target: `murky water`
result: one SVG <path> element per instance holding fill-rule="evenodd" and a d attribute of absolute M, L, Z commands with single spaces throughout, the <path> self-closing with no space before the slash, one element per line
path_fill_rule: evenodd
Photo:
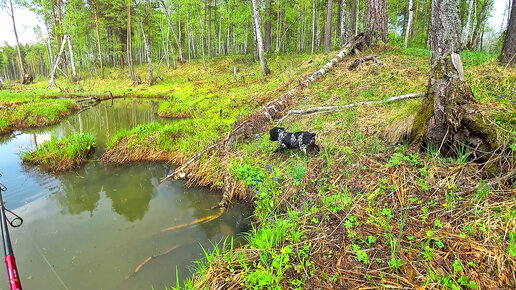
<path fill-rule="evenodd" d="M 250 209 L 242 205 L 237 205 L 224 211 L 210 209 L 221 199 L 219 195 L 202 188 L 185 188 L 182 181 L 170 181 L 159 184 L 159 180 L 173 169 L 164 164 L 141 164 L 118 166 L 99 162 L 98 158 L 105 149 L 105 142 L 113 137 L 118 131 L 128 129 L 143 123 L 155 122 L 166 122 L 156 116 L 157 103 L 150 101 L 116 99 L 113 106 L 107 102 L 73 116 L 56 126 L 40 130 L 25 132 L 15 137 L 0 139 L 0 181 L 9 188 L 4 194 L 5 205 L 24 218 L 23 226 L 9 229 L 24 289 L 152 289 L 164 289 L 164 285 L 175 285 L 177 268 L 180 282 L 189 275 L 192 261 L 202 257 L 202 247 L 210 249 L 212 244 L 232 235 L 236 236 L 249 228 Z M 48 174 L 34 167 L 22 164 L 18 153 L 32 148 L 53 136 L 59 138 L 72 132 L 92 133 L 95 138 L 97 149 L 92 160 L 79 170 L 56 175 Z M 7 276 L 0 265 L 0 289 L 8 289 Z"/>

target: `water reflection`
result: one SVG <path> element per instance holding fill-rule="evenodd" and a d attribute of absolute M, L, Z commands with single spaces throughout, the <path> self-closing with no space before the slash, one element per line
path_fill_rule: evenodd
<path fill-rule="evenodd" d="M 201 188 L 185 188 L 182 181 L 169 181 L 158 185 L 159 179 L 168 174 L 172 168 L 162 164 L 136 164 L 121 166 L 102 163 L 97 159 L 105 149 L 105 143 L 121 130 L 130 129 L 142 123 L 167 121 L 156 117 L 157 103 L 137 100 L 115 100 L 113 107 L 110 101 L 70 117 L 60 124 L 52 127 L 36 130 L 0 140 L 0 171 L 3 175 L 2 181 L 9 189 L 3 194 L 7 205 L 23 216 L 25 221 L 23 226 L 10 232 L 23 284 L 26 289 L 150 289 L 153 284 L 157 288 L 174 284 L 176 266 L 180 282 L 190 274 L 187 268 L 192 261 L 203 257 L 201 245 L 207 250 L 230 234 L 236 234 L 249 228 L 249 209 L 241 205 L 228 209 L 222 216 L 204 223 L 194 222 L 218 213 L 210 208 L 220 200 L 220 196 Z M 37 147 L 44 140 L 66 136 L 73 132 L 91 133 L 94 137 L 97 147 L 93 159 L 80 169 L 55 175 L 46 173 L 33 166 L 24 166 L 19 157 L 20 152 Z M 180 230 L 161 233 L 162 229 L 183 224 L 192 224 Z M 144 265 L 137 274 L 131 276 L 137 266 L 150 257 L 161 255 Z M 0 287 L 7 284 L 5 275 L 0 275 Z"/>

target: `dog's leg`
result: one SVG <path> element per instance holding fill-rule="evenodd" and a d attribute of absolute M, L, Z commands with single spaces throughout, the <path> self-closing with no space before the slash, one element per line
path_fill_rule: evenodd
<path fill-rule="evenodd" d="M 301 144 L 300 147 L 301 151 L 305 154 L 306 157 L 307 154 L 307 150 L 306 152 L 307 145 L 303 144 Z"/>
<path fill-rule="evenodd" d="M 313 146 L 316 150 L 316 155 L 318 155 L 320 151 L 320 147 L 318 145 L 314 144 L 313 145 Z"/>

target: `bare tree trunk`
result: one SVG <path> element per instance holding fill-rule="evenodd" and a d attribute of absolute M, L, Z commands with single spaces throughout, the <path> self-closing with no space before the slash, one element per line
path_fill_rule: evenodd
<path fill-rule="evenodd" d="M 316 4 L 317 0 L 312 0 L 312 29 L 311 48 L 311 52 L 313 55 L 314 51 L 315 43 L 316 25 Z"/>
<path fill-rule="evenodd" d="M 9 0 L 10 8 L 10 15 L 12 19 L 13 27 L 13 31 L 15 36 L 18 58 L 19 65 L 20 69 L 21 79 L 23 84 L 28 84 L 32 82 L 32 76 L 28 75 L 25 69 L 23 60 L 20 47 L 17 31 L 16 26 L 14 14 L 14 10 L 12 0 Z"/>
<path fill-rule="evenodd" d="M 259 6 L 258 0 L 252 0 L 253 12 L 253 16 L 255 27 L 257 42 L 258 53 L 262 72 L 262 76 L 267 76 L 270 72 L 270 71 L 267 65 L 267 62 L 264 55 L 264 50 L 261 31 L 261 25 L 259 13 L 258 8 L 258 4 Z"/>
<path fill-rule="evenodd" d="M 468 49 L 473 50 L 478 47 L 478 45 L 480 38 L 481 33 L 486 21 L 489 10 L 493 3 L 493 0 L 485 0 L 483 6 L 476 23 L 470 43 L 467 44 Z"/>
<path fill-rule="evenodd" d="M 202 58 L 204 71 L 206 71 L 207 70 L 205 56 L 205 48 L 204 33 L 205 27 L 201 18 L 201 16 L 199 10 L 197 10 L 201 29 L 201 42 Z"/>
<path fill-rule="evenodd" d="M 153 77 L 152 62 L 151 53 L 150 40 L 146 35 L 144 30 L 143 23 L 142 19 L 140 18 L 139 22 L 142 34 L 143 42 L 144 42 L 145 52 L 148 64 L 148 81 L 149 85 L 153 85 Z M 146 11 L 147 16 L 148 18 L 149 8 L 149 1 L 147 4 Z"/>
<path fill-rule="evenodd" d="M 512 0 L 512 4 L 508 26 L 505 32 L 505 36 L 502 48 L 501 53 L 498 59 L 500 63 L 514 66 L 516 63 L 516 0 Z"/>
<path fill-rule="evenodd" d="M 59 52 L 55 60 L 53 67 L 51 71 L 50 78 L 48 86 L 48 88 L 54 87 L 55 85 L 55 80 L 56 70 L 58 66 L 61 59 L 62 55 L 64 51 L 65 45 L 67 39 L 63 37 L 63 38 Z"/>
<path fill-rule="evenodd" d="M 136 80 L 134 69 L 132 54 L 132 41 L 131 20 L 131 0 L 128 0 L 127 7 L 127 34 L 126 38 L 127 44 L 126 46 L 127 50 L 127 61 L 129 69 L 130 76 L 132 81 L 135 82 Z"/>
<path fill-rule="evenodd" d="M 332 12 L 333 0 L 328 0 L 327 12 L 326 17 L 325 27 L 324 44 L 324 49 L 325 53 L 329 53 L 331 46 L 331 28 Z"/>
<path fill-rule="evenodd" d="M 72 70 L 72 82 L 77 82 L 77 77 L 75 65 L 74 58 L 73 50 L 70 36 L 67 34 L 66 33 L 65 37 L 68 43 L 68 47 L 70 56 L 70 62 Z"/>
<path fill-rule="evenodd" d="M 172 33 L 177 45 L 179 57 L 180 62 L 184 62 L 184 58 L 182 48 L 181 42 L 177 35 L 176 31 L 171 18 L 170 15 L 169 11 L 166 5 L 165 4 L 164 0 L 159 0 L 161 4 L 163 12 L 164 12 L 171 30 L 172 30 Z"/>
<path fill-rule="evenodd" d="M 381 39 L 384 43 L 387 42 L 387 0 L 368 0 L 367 4 L 365 22 L 365 41 L 367 45 L 371 45 L 376 39 Z"/>
<path fill-rule="evenodd" d="M 462 49 L 465 49 L 467 44 L 468 44 L 469 38 L 470 29 L 472 20 L 473 13 L 473 9 L 475 5 L 475 0 L 470 0 L 466 25 L 463 32 L 462 37 Z"/>
<path fill-rule="evenodd" d="M 406 48 L 408 45 L 408 41 L 411 31 L 412 22 L 413 18 L 414 10 L 413 4 L 413 0 L 409 0 L 409 5 L 408 10 L 409 8 L 408 15 L 408 19 L 406 28 L 405 32 L 404 47 Z M 473 1 L 475 0 L 470 0 Z"/>
<path fill-rule="evenodd" d="M 340 27 L 340 35 L 341 45 L 344 45 L 346 42 L 346 4 L 347 0 L 342 0 L 341 4 Z"/>
<path fill-rule="evenodd" d="M 104 79 L 104 68 L 103 63 L 102 48 L 100 38 L 99 27 L 97 11 L 97 1 L 95 0 L 93 0 L 94 16 L 96 28 L 96 32 L 98 48 L 99 57 L 100 65 L 100 69 L 101 79 Z"/>
<path fill-rule="evenodd" d="M 265 25 L 264 30 L 265 28 L 265 42 L 264 47 L 265 51 L 269 52 L 272 44 L 272 27 L 271 23 L 272 11 L 272 0 L 267 0 L 266 3 L 266 16 Z"/>
<path fill-rule="evenodd" d="M 426 95 L 414 121 L 412 129 L 412 138 L 417 142 L 432 146 L 440 151 L 451 152 L 456 146 L 463 144 L 475 150 L 479 149 L 484 152 L 488 152 L 494 148 L 492 143 L 496 138 L 487 130 L 478 111 L 478 107 L 470 88 L 464 80 L 464 75 L 460 55 L 460 45 L 461 27 L 460 23 L 458 1 L 454 0 L 431 0 L 431 26 L 429 38 L 430 42 L 431 62 L 430 77 Z"/>

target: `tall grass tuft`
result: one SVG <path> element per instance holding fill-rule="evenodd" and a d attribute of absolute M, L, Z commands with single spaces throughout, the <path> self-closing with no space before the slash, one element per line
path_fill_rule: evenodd
<path fill-rule="evenodd" d="M 93 136 L 89 134 L 73 134 L 65 138 L 58 140 L 53 138 L 49 141 L 42 144 L 36 149 L 32 151 L 23 153 L 22 160 L 27 163 L 39 165 L 46 170 L 52 172 L 57 172 L 64 171 L 79 167 L 81 165 L 86 162 L 88 157 L 94 150 L 95 145 Z"/>

